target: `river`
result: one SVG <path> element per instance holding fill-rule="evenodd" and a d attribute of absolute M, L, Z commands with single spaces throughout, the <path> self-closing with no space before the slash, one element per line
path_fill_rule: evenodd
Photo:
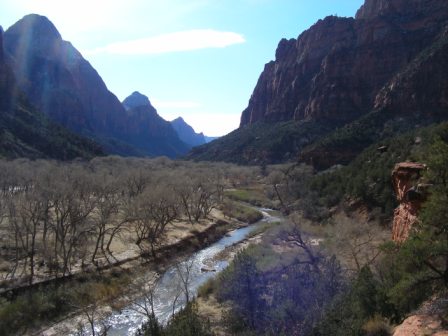
<path fill-rule="evenodd" d="M 256 209 L 263 213 L 263 219 L 256 223 L 247 227 L 234 230 L 217 242 L 197 252 L 184 261 L 184 265 L 191 265 L 190 272 L 189 290 L 190 296 L 195 296 L 198 288 L 210 278 L 215 276 L 216 272 L 204 272 L 202 268 L 213 269 L 217 272 L 221 271 L 228 266 L 228 261 L 214 260 L 215 256 L 226 248 L 242 241 L 247 238 L 249 234 L 265 223 L 279 221 L 279 217 L 277 217 L 268 209 Z M 166 323 L 172 315 L 174 300 L 178 297 L 177 304 L 174 306 L 176 311 L 182 308 L 185 304 L 185 297 L 183 293 L 179 295 L 179 281 L 178 272 L 175 266 L 171 266 L 162 274 L 157 282 L 154 292 L 154 310 L 156 315 L 160 322 Z M 128 307 L 119 311 L 113 312 L 104 323 L 111 326 L 107 335 L 114 336 L 134 335 L 137 330 L 145 321 L 145 316 Z"/>

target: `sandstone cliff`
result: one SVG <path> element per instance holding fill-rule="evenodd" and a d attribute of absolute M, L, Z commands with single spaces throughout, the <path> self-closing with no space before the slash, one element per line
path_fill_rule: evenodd
<path fill-rule="evenodd" d="M 422 171 L 427 168 L 424 164 L 407 162 L 403 162 L 396 165 L 392 173 L 392 178 L 395 194 L 400 205 L 395 209 L 394 214 L 392 233 L 392 238 L 394 242 L 400 243 L 406 240 L 408 237 L 412 228 L 417 221 L 417 215 L 425 198 L 424 191 L 421 185 L 418 184 Z"/>
<path fill-rule="evenodd" d="M 274 163 L 296 160 L 313 165 L 318 170 L 324 170 L 338 164 L 347 165 L 367 147 L 403 133 L 448 119 L 448 0 L 366 0 L 354 18 L 329 17 L 319 21 L 296 39 L 282 40 L 277 49 L 275 60 L 267 64 L 258 81 L 247 108 L 242 114 L 240 128 L 212 144 L 193 149 L 189 157 L 194 159 L 226 161 L 251 164 Z"/>
<path fill-rule="evenodd" d="M 116 96 L 110 92 L 97 72 L 69 42 L 63 40 L 55 26 L 45 17 L 33 14 L 26 16 L 8 29 L 4 35 L 5 50 L 10 58 L 9 62 L 17 80 L 16 90 L 23 92 L 30 102 L 54 121 L 79 134 L 90 137 L 101 143 L 108 152 L 113 154 L 147 156 L 164 155 L 173 157 L 186 153 L 189 148 L 179 140 L 175 132 L 168 127 L 160 129 L 157 122 L 160 117 L 153 116 L 151 110 L 137 112 L 126 111 Z"/>
<path fill-rule="evenodd" d="M 5 33 L 5 48 L 11 56 L 14 62 L 13 67 L 17 80 L 18 88 L 26 94 L 30 102 L 57 122 L 78 133 L 109 136 L 122 133 L 121 127 L 126 124 L 124 110 L 116 97 L 108 91 L 106 86 L 95 70 L 70 43 L 63 40 L 55 27 L 47 18 L 33 14 L 26 16 L 8 29 Z"/>
<path fill-rule="evenodd" d="M 355 19 L 351 18 L 328 17 L 318 22 L 296 39 L 281 41 L 277 49 L 275 61 L 268 63 L 261 75 L 247 107 L 241 118 L 241 126 L 249 125 L 261 120 L 267 121 L 302 120 L 330 120 L 331 122 L 344 123 L 370 111 L 374 106 L 376 96 L 381 88 L 412 60 L 422 50 L 433 43 L 442 30 L 448 19 L 448 2 L 444 0 L 367 0 L 358 12 Z"/>
<path fill-rule="evenodd" d="M 104 154 L 98 145 L 89 140 L 74 134 L 63 127 L 51 122 L 48 118 L 33 107 L 29 102 L 23 93 L 17 90 L 15 77 L 11 68 L 7 62 L 8 56 L 5 52 L 3 46 L 3 30 L 0 26 L 0 158 L 9 158 L 25 157 L 34 158 L 47 158 L 67 160 L 68 159 L 82 158 L 89 159 L 95 156 Z"/>

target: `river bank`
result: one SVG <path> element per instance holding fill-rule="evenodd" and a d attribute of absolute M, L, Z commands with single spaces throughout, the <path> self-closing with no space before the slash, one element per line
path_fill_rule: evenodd
<path fill-rule="evenodd" d="M 170 266 L 217 241 L 222 237 L 231 236 L 237 231 L 247 227 L 247 223 L 227 218 L 219 218 L 211 225 L 202 231 L 184 237 L 176 242 L 163 247 L 157 251 L 158 256 L 157 263 L 152 260 L 137 258 L 124 262 L 119 265 L 106 270 L 102 276 L 113 273 L 128 274 L 134 279 L 113 302 L 108 302 L 101 305 L 101 307 L 95 307 L 94 313 L 96 321 L 103 320 L 106 316 L 110 316 L 114 312 L 119 312 L 132 303 L 141 293 L 138 282 L 144 277 L 153 281 L 160 279 L 160 275 L 166 273 Z M 86 311 L 78 310 L 76 312 L 49 326 L 28 332 L 27 335 L 44 335 L 49 336 L 73 333 L 78 325 L 86 325 L 88 322 Z M 126 313 L 123 314 L 124 318 L 126 318 Z"/>

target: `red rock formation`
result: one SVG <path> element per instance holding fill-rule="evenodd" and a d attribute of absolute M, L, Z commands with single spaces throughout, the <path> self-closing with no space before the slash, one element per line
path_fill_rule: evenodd
<path fill-rule="evenodd" d="M 411 229 L 417 220 L 417 216 L 424 198 L 420 191 L 418 189 L 418 181 L 421 176 L 421 172 L 426 169 L 426 165 L 420 163 L 404 162 L 396 165 L 392 173 L 393 184 L 396 196 L 400 204 L 395 210 L 394 213 L 392 236 L 393 241 L 400 243 L 404 241 L 408 238 Z"/>
<path fill-rule="evenodd" d="M 444 327 L 444 323 L 442 318 L 438 316 L 424 315 L 413 315 L 404 320 L 402 324 L 397 327 L 394 332 L 393 336 L 448 336 L 448 331 Z"/>
<path fill-rule="evenodd" d="M 319 21 L 296 39 L 283 40 L 279 43 L 275 60 L 267 64 L 259 79 L 248 106 L 241 116 L 241 127 L 259 121 L 312 120 L 328 120 L 343 123 L 350 121 L 371 110 L 374 106 L 377 92 L 424 49 L 432 44 L 439 35 L 448 21 L 448 0 L 367 0 L 354 18 L 329 17 Z"/>

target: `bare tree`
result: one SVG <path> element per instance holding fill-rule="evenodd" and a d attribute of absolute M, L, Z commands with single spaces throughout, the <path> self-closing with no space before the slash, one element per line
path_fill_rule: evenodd
<path fill-rule="evenodd" d="M 140 249 L 145 250 L 145 243 L 149 245 L 152 256 L 156 258 L 155 248 L 164 237 L 167 225 L 173 222 L 178 216 L 178 204 L 173 192 L 170 192 L 166 187 L 154 186 L 154 188 L 148 189 L 136 199 L 134 206 L 135 217 L 134 222 L 134 227 L 137 237 L 136 243 Z"/>
<path fill-rule="evenodd" d="M 95 236 L 96 234 L 95 244 L 91 258 L 92 263 L 94 263 L 99 249 L 107 259 L 105 238 L 109 232 L 112 240 L 113 238 L 112 233 L 114 229 L 113 221 L 115 223 L 114 218 L 119 212 L 120 195 L 117 187 L 119 186 L 103 181 L 97 185 L 95 189 L 96 207 L 93 213 L 92 220 Z"/>
<path fill-rule="evenodd" d="M 187 304 L 190 302 L 190 292 L 191 278 L 194 265 L 194 259 L 190 259 L 185 261 L 176 263 L 175 267 L 181 289 L 185 296 L 185 300 Z"/>
<path fill-rule="evenodd" d="M 62 184 L 61 180 L 55 187 L 53 204 L 52 229 L 55 237 L 54 242 L 54 261 L 56 264 L 56 277 L 60 267 L 63 277 L 71 272 L 71 260 L 76 257 L 77 252 L 83 252 L 84 256 L 86 246 L 85 242 L 91 236 L 92 228 L 90 220 L 90 216 L 95 208 L 95 198 L 93 198 L 88 183 L 82 181 L 82 175 L 78 175 L 71 172 L 67 172 L 67 182 Z M 62 267 L 58 266 L 60 258 L 62 261 Z"/>
<path fill-rule="evenodd" d="M 136 282 L 137 289 L 144 294 L 135 299 L 131 307 L 131 309 L 140 314 L 150 319 L 155 317 L 154 306 L 154 292 L 157 285 L 157 276 L 151 273 L 146 276 L 144 276 Z"/>
<path fill-rule="evenodd" d="M 353 271 L 358 273 L 363 267 L 372 265 L 381 253 L 381 244 L 388 240 L 389 236 L 384 234 L 377 223 L 369 222 L 366 220 L 357 220 L 342 213 L 334 218 L 334 224 L 330 228 L 326 244 L 327 248 L 333 253 L 339 255 L 341 260 L 345 263 L 348 270 Z"/>
<path fill-rule="evenodd" d="M 75 299 L 71 303 L 72 307 L 82 312 L 82 313 L 87 319 L 90 330 L 90 334 L 93 336 L 106 336 L 110 326 L 106 324 L 101 313 L 101 307 L 107 302 L 102 301 L 99 296 L 97 291 L 94 286 L 89 290 L 79 290 L 75 289 Z M 86 335 L 85 328 L 81 323 L 78 327 L 78 334 L 82 335 Z"/>

